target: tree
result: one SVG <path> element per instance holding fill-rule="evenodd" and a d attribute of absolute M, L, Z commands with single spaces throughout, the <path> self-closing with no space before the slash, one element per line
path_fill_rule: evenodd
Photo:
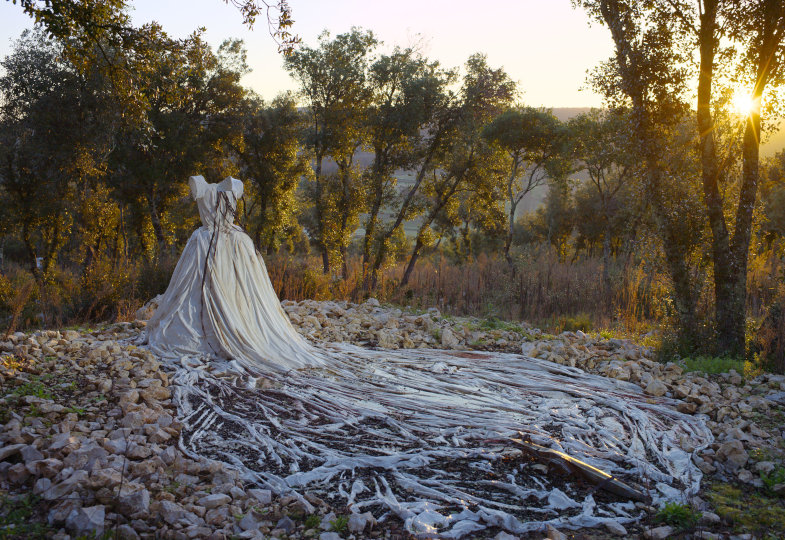
<path fill-rule="evenodd" d="M 593 110 L 570 120 L 569 127 L 574 155 L 589 176 L 589 185 L 594 188 L 599 204 L 599 214 L 603 222 L 603 278 L 606 294 L 610 291 L 610 279 L 609 270 L 614 223 L 614 218 L 618 211 L 617 194 L 632 181 L 635 165 L 634 152 L 629 148 L 628 123 L 624 113 L 620 111 L 606 111 Z"/>
<path fill-rule="evenodd" d="M 688 75 L 686 67 L 689 55 L 681 39 L 683 33 L 673 17 L 663 17 L 652 11 L 651 5 L 623 0 L 576 0 L 574 4 L 583 6 L 593 18 L 609 28 L 615 45 L 614 56 L 600 66 L 593 76 L 593 83 L 606 97 L 612 108 L 628 108 L 630 112 L 630 126 L 642 168 L 641 196 L 650 201 L 672 283 L 677 323 L 682 342 L 689 343 L 695 338 L 697 330 L 696 299 L 689 266 L 690 256 L 695 247 L 692 235 L 682 227 L 682 213 L 672 206 L 682 204 L 677 198 L 668 198 L 672 177 L 669 162 L 664 159 L 685 120 L 689 116 L 688 107 L 683 98 L 687 84 Z"/>
<path fill-rule="evenodd" d="M 96 80 L 76 70 L 63 56 L 62 47 L 39 33 L 26 32 L 16 44 L 14 51 L 1 62 L 6 74 L 0 80 L 0 94 L 2 101 L 0 112 L 0 193 L 4 210 L 20 230 L 31 272 L 40 280 L 47 277 L 68 237 L 73 223 L 74 197 L 89 178 L 102 175 L 105 156 L 109 149 L 113 114 L 104 101 L 101 79 Z"/>
<path fill-rule="evenodd" d="M 547 180 L 546 163 L 562 150 L 562 141 L 563 135 L 559 121 L 550 112 L 529 107 L 507 111 L 491 122 L 483 131 L 484 137 L 505 151 L 508 157 L 508 172 L 506 180 L 506 199 L 508 207 L 508 224 L 504 247 L 504 255 L 514 274 L 514 265 L 510 252 L 517 209 L 519 204 L 527 194 L 544 184 Z"/>
<path fill-rule="evenodd" d="M 76 37 L 81 37 L 91 46 L 112 37 L 119 37 L 127 42 L 134 39 L 135 30 L 128 25 L 128 19 L 125 12 L 129 4 L 128 0 L 18 0 L 20 7 L 38 24 L 42 25 L 51 37 L 61 40 L 69 40 Z M 271 36 L 279 43 L 279 51 L 288 54 L 300 41 L 296 35 L 291 34 L 290 30 L 293 24 L 292 11 L 287 0 L 268 2 L 264 0 L 223 0 L 226 4 L 231 3 L 241 12 L 245 24 L 252 28 L 259 14 L 265 14 Z M 10 0 L 13 4 L 17 4 L 17 0 Z"/>
<path fill-rule="evenodd" d="M 491 120 L 511 105 L 516 95 L 516 85 L 502 68 L 494 69 L 488 66 L 486 56 L 476 53 L 468 59 L 459 102 L 452 112 L 443 143 L 439 147 L 434 169 L 425 177 L 423 193 L 427 199 L 427 210 L 421 223 L 401 281 L 402 286 L 407 284 L 421 251 L 429 242 L 432 235 L 431 224 L 455 202 L 453 198 L 461 191 L 471 189 L 472 184 L 494 180 L 492 170 L 499 167 L 493 157 L 496 153 L 482 136 L 482 131 Z"/>
<path fill-rule="evenodd" d="M 362 245 L 364 285 L 367 290 L 375 288 L 379 269 L 384 263 L 392 241 L 404 220 L 414 216 L 410 213 L 411 204 L 422 180 L 416 169 L 430 166 L 427 150 L 423 152 L 430 144 L 439 144 L 440 121 L 437 117 L 443 106 L 447 81 L 452 75 L 441 70 L 437 62 L 430 62 L 411 49 L 396 48 L 391 55 L 381 55 L 370 67 L 369 81 L 374 96 L 367 114 L 368 148 L 374 155 L 373 164 L 365 171 L 364 180 L 366 186 L 368 214 L 364 224 L 365 232 Z M 399 170 L 411 170 L 416 177 L 414 184 L 405 195 L 398 193 L 395 173 Z M 386 208 L 393 209 L 395 218 L 390 224 L 383 221 L 382 210 Z"/>
<path fill-rule="evenodd" d="M 604 0 L 575 2 L 589 9 L 593 16 L 609 27 L 617 45 L 616 68 L 628 96 L 635 85 L 647 79 L 652 80 L 651 72 L 632 69 L 630 51 L 647 49 L 649 60 L 663 68 L 657 75 L 661 81 L 674 80 L 673 74 L 693 75 L 698 81 L 697 102 L 694 112 L 697 146 L 699 150 L 705 209 L 712 236 L 711 246 L 714 277 L 716 346 L 720 353 L 740 354 L 745 348 L 746 279 L 753 210 L 758 192 L 762 102 L 766 93 L 782 85 L 785 60 L 785 4 L 777 0 L 753 0 L 741 2 L 726 0 L 700 0 L 696 7 L 686 1 L 660 0 L 644 5 L 623 1 Z M 723 85 L 746 85 L 750 98 L 750 110 L 743 120 L 743 139 L 740 151 L 729 149 L 724 153 L 741 158 L 743 171 L 734 210 L 730 210 L 732 203 L 723 196 L 722 187 L 728 179 L 733 159 L 727 159 L 719 149 L 714 112 L 727 103 L 727 93 L 718 88 Z M 694 54 L 699 60 L 694 72 L 689 61 Z M 682 84 L 675 96 L 684 96 L 685 90 Z M 645 28 L 658 27 L 656 35 Z M 727 220 L 729 209 L 734 216 L 732 221 Z"/>
<path fill-rule="evenodd" d="M 186 177 L 203 170 L 208 176 L 220 178 L 234 167 L 225 157 L 229 153 L 228 142 L 242 135 L 234 113 L 246 94 L 239 83 L 244 63 L 228 60 L 242 53 L 235 42 L 227 42 L 222 47 L 222 54 L 216 55 L 197 32 L 182 42 L 172 43 L 156 23 L 144 27 L 150 42 L 159 44 L 158 57 L 154 63 L 146 63 L 137 75 L 141 92 L 148 106 L 141 121 L 123 128 L 116 148 L 111 155 L 112 174 L 111 181 L 119 199 L 129 205 L 143 208 L 152 226 L 159 251 L 171 243 L 171 231 L 167 231 L 164 220 L 172 206 L 187 190 Z M 228 54 L 233 48 L 236 54 Z"/>
<path fill-rule="evenodd" d="M 357 219 L 361 198 L 357 197 L 358 177 L 353 167 L 355 152 L 363 142 L 363 125 L 365 112 L 372 96 L 367 80 L 370 55 L 378 43 L 372 32 L 355 28 L 332 39 L 327 31 L 319 36 L 320 44 L 318 48 L 304 46 L 285 59 L 285 67 L 300 84 L 300 92 L 306 102 L 307 116 L 306 147 L 314 159 L 314 185 L 308 191 L 315 215 L 308 233 L 321 252 L 324 273 L 329 273 L 331 253 L 339 252 L 345 263 L 346 247 L 351 236 L 350 225 Z M 325 157 L 332 157 L 339 170 L 336 175 L 325 174 Z"/>
<path fill-rule="evenodd" d="M 258 250 L 266 249 L 268 254 L 278 249 L 282 241 L 297 236 L 300 230 L 297 220 L 298 206 L 296 196 L 296 191 L 301 179 L 309 175 L 310 169 L 306 155 L 298 153 L 303 125 L 302 118 L 297 110 L 295 99 L 290 93 L 278 95 L 269 106 L 257 98 L 249 99 L 240 120 L 243 124 L 243 137 L 232 147 L 238 158 L 241 174 L 247 183 L 246 199 L 250 201 L 246 206 L 250 232 Z"/>

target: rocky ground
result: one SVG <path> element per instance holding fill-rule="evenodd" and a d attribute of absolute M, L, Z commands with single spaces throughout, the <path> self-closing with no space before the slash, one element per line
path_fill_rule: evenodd
<path fill-rule="evenodd" d="M 172 401 L 167 372 L 151 354 L 128 343 L 145 325 L 140 321 L 89 329 L 12 334 L 0 343 L 0 538 L 321 538 L 405 538 L 399 523 L 375 523 L 371 515 L 348 514 L 345 508 L 332 508 L 312 495 L 306 497 L 315 510 L 306 509 L 293 497 L 280 498 L 266 490 L 245 485 L 228 466 L 191 460 L 177 449 L 180 427 Z M 669 396 L 679 400 L 678 409 L 688 414 L 705 414 L 717 441 L 693 458 L 706 475 L 703 492 L 688 504 L 652 510 L 650 518 L 633 529 L 562 532 L 578 538 L 631 537 L 662 538 L 780 538 L 785 536 L 785 376 L 731 372 L 708 376 L 652 360 L 654 351 L 629 341 L 567 332 L 554 337 L 527 326 L 487 320 L 442 317 L 435 308 L 420 314 L 382 306 L 372 299 L 361 305 L 330 302 L 284 302 L 284 308 L 299 331 L 315 340 L 346 341 L 384 348 L 434 347 L 518 352 L 638 384 L 651 396 Z M 560 531 L 550 530 L 534 537 L 562 538 Z M 514 537 L 492 529 L 487 535 L 502 540 Z"/>

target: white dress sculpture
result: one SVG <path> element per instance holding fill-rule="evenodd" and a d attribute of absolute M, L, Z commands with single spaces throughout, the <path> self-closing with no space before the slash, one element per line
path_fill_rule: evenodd
<path fill-rule="evenodd" d="M 713 437 L 701 419 L 679 414 L 669 399 L 646 396 L 637 386 L 524 355 L 475 351 L 407 350 L 371 350 L 347 344 L 311 344 L 300 337 L 289 322 L 270 283 L 263 260 L 247 235 L 232 223 L 243 183 L 232 178 L 210 185 L 198 176 L 190 178 L 191 193 L 197 202 L 203 226 L 192 234 L 147 330 L 149 348 L 170 362 L 173 396 L 183 428 L 179 447 L 191 456 L 230 462 L 248 482 L 297 496 L 309 512 L 316 511 L 302 494 L 305 490 L 359 513 L 370 509 L 378 519 L 394 513 L 411 533 L 429 537 L 461 538 L 492 525 L 520 534 L 543 530 L 546 524 L 569 528 L 635 521 L 640 513 L 631 500 L 595 495 L 575 478 L 552 475 L 535 466 L 516 439 L 526 439 L 553 452 L 563 452 L 644 489 L 655 504 L 697 492 L 702 474 L 692 461 L 690 453 L 711 443 Z"/>
<path fill-rule="evenodd" d="M 217 184 L 208 184 L 202 176 L 192 176 L 189 182 L 192 197 L 197 203 L 202 225 L 192 234 L 177 264 L 168 287 L 147 327 L 148 342 L 151 349 L 163 356 L 184 355 L 233 359 L 242 364 L 284 371 L 322 364 L 322 360 L 294 329 L 282 309 L 271 283 L 263 260 L 256 250 L 251 240 L 234 222 L 237 204 L 243 193 L 242 181 L 229 177 Z"/>

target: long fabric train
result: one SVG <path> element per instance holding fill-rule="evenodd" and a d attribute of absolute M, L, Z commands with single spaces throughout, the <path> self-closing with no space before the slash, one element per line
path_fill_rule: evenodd
<path fill-rule="evenodd" d="M 191 179 L 205 227 L 195 232 L 184 252 L 158 310 L 148 326 L 149 347 L 173 367 L 175 395 L 184 429 L 180 444 L 187 454 L 234 464 L 249 481 L 283 493 L 302 495 L 309 491 L 338 506 L 347 505 L 354 511 L 371 511 L 378 520 L 398 515 L 410 532 L 426 536 L 461 537 L 494 525 L 517 534 L 542 529 L 547 523 L 566 528 L 592 526 L 610 520 L 626 523 L 640 516 L 635 504 L 582 483 L 580 479 L 549 471 L 517 450 L 510 438 L 523 436 L 542 446 L 557 449 L 644 489 L 655 502 L 676 499 L 699 490 L 701 475 L 682 446 L 699 450 L 713 440 L 701 419 L 679 414 L 669 399 L 645 397 L 636 386 L 520 355 L 432 350 L 371 350 L 345 344 L 310 345 L 295 332 L 282 310 L 260 259 L 244 233 L 231 225 L 240 182 L 232 179 L 213 185 Z"/>

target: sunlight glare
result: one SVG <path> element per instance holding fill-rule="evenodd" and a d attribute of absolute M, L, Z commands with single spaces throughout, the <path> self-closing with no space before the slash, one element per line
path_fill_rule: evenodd
<path fill-rule="evenodd" d="M 734 112 L 741 116 L 747 116 L 751 113 L 753 106 L 753 101 L 750 95 L 743 91 L 734 93 L 731 104 Z"/>

